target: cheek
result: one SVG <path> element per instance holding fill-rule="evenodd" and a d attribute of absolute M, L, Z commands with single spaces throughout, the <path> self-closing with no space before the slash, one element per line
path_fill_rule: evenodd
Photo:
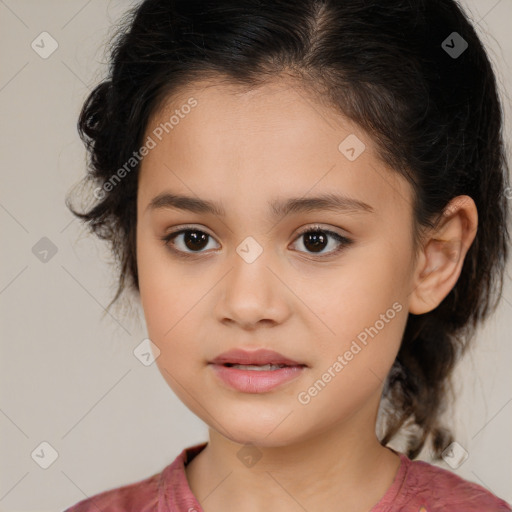
<path fill-rule="evenodd" d="M 157 266 L 152 266 L 146 273 L 143 287 L 141 285 L 141 300 L 146 321 L 148 336 L 158 348 L 160 352 L 156 362 L 160 372 L 169 385 L 183 402 L 187 404 L 187 396 L 183 395 L 180 386 L 190 387 L 190 377 L 202 366 L 204 355 L 201 351 L 200 343 L 195 328 L 197 324 L 189 321 L 194 313 L 194 306 L 198 306 L 198 299 L 185 291 L 184 278 L 179 276 L 169 276 L 169 271 L 162 274 Z"/>
<path fill-rule="evenodd" d="M 150 339 L 161 348 L 172 342 L 176 332 L 185 323 L 180 321 L 193 306 L 195 302 L 192 291 L 188 285 L 188 277 L 181 271 L 179 266 L 171 260 L 163 246 L 163 242 L 156 240 L 147 234 L 141 233 L 137 245 L 137 260 L 141 303 L 143 308 Z"/>
<path fill-rule="evenodd" d="M 408 258 L 407 251 L 378 239 L 346 256 L 340 266 L 330 272 L 328 279 L 317 281 L 319 286 L 311 288 L 311 282 L 303 282 L 296 295 L 307 297 L 307 305 L 312 312 L 310 329 L 314 329 L 318 334 L 314 349 L 325 358 L 334 356 L 349 350 L 352 342 L 356 339 L 361 347 L 373 347 L 371 351 L 363 350 L 356 357 L 361 361 L 369 357 L 373 359 L 382 359 L 383 364 L 392 363 L 399 346 L 406 319 L 406 300 Z"/>

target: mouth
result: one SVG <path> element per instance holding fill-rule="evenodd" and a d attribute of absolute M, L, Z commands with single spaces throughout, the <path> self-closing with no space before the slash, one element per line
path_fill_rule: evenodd
<path fill-rule="evenodd" d="M 297 365 L 275 364 L 264 364 L 260 365 L 248 364 L 244 364 L 224 363 L 222 366 L 229 368 L 252 371 L 275 371 L 284 368 L 298 367 L 305 366 L 301 364 Z"/>
<path fill-rule="evenodd" d="M 227 367 L 244 369 L 251 371 L 273 371 L 285 367 L 294 367 L 299 366 L 306 367 L 307 365 L 289 358 L 275 351 L 264 349 L 260 349 L 253 351 L 248 351 L 241 349 L 234 349 L 221 354 L 211 361 L 208 364 L 222 365 Z"/>
<path fill-rule="evenodd" d="M 293 360 L 273 351 L 262 349 L 252 352 L 236 349 L 224 353 L 208 363 L 219 382 L 230 389 L 245 393 L 264 393 L 275 389 L 299 377 L 308 368 L 306 364 Z"/>

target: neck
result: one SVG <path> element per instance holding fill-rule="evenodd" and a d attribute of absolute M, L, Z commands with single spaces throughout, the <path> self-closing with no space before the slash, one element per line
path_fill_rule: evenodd
<path fill-rule="evenodd" d="M 257 511 L 278 507 L 282 512 L 305 510 L 339 511 L 342 502 L 344 511 L 357 512 L 367 512 L 380 500 L 392 483 L 400 463 L 399 457 L 389 449 L 381 446 L 375 434 L 376 408 L 373 410 L 360 410 L 349 419 L 308 437 L 286 445 L 274 446 L 263 445 L 253 446 L 234 442 L 215 430 L 209 429 L 209 444 L 186 466 L 186 473 L 192 492 L 208 512 L 225 511 L 227 503 L 241 512 Z"/>

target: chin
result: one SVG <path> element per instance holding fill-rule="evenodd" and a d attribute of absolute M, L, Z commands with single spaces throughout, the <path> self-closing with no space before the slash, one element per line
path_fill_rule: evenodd
<path fill-rule="evenodd" d="M 297 425 L 290 422 L 285 427 L 282 414 L 277 417 L 269 419 L 269 421 L 258 421 L 255 425 L 255 421 L 250 421 L 250 417 L 245 415 L 245 421 L 236 421 L 226 425 L 228 431 L 212 426 L 215 430 L 228 439 L 233 442 L 242 445 L 252 445 L 264 448 L 274 448 L 286 446 L 298 441 L 301 434 L 297 430 Z"/>

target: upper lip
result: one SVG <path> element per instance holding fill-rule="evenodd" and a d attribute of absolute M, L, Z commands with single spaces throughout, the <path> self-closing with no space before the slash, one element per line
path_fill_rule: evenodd
<path fill-rule="evenodd" d="M 233 349 L 221 354 L 211 361 L 212 364 L 224 364 L 229 363 L 233 364 L 252 365 L 278 364 L 292 366 L 308 366 L 304 364 L 288 358 L 277 352 L 265 349 L 260 349 L 253 351 L 248 351 L 240 349 Z"/>

